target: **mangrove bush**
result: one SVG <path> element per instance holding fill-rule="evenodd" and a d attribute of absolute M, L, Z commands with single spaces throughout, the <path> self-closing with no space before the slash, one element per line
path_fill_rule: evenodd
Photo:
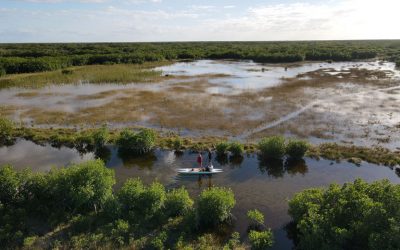
<path fill-rule="evenodd" d="M 289 213 L 292 217 L 296 226 L 296 231 L 299 249 L 400 249 L 400 215 L 399 211 L 400 203 L 400 185 L 391 184 L 388 180 L 377 181 L 370 184 L 360 179 L 356 179 L 353 183 L 347 183 L 341 186 L 336 184 L 332 184 L 326 189 L 308 189 L 297 194 L 289 201 Z"/>

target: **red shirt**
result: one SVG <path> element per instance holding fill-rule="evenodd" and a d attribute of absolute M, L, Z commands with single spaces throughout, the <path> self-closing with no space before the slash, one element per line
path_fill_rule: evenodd
<path fill-rule="evenodd" d="M 202 157 L 200 154 L 197 158 L 197 162 L 200 163 L 202 163 Z"/>

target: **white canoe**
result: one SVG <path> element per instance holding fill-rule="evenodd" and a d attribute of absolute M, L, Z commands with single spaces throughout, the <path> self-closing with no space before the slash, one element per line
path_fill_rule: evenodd
<path fill-rule="evenodd" d="M 210 171 L 200 171 L 200 169 L 196 168 L 181 168 L 177 170 L 179 172 L 177 173 L 186 174 L 200 175 L 205 174 L 214 174 L 223 172 L 223 170 L 221 169 L 213 169 Z"/>

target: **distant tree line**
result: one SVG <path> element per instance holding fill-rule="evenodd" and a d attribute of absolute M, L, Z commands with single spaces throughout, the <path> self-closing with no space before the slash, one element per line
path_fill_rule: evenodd
<path fill-rule="evenodd" d="M 154 61 L 173 60 L 218 59 L 252 60 L 256 62 L 267 63 L 278 63 L 297 62 L 305 60 L 314 61 L 328 60 L 333 61 L 346 61 L 368 59 L 378 57 L 395 62 L 400 66 L 400 40 L 386 40 L 384 41 L 317 41 L 287 42 L 188 42 L 166 43 L 93 43 L 85 44 L 81 43 L 61 44 L 0 44 L 0 75 L 18 73 L 24 73 L 50 71 L 72 66 L 99 64 L 134 64 Z"/>

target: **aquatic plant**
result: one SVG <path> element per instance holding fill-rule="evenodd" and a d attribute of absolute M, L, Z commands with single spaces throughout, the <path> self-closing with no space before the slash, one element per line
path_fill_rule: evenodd
<path fill-rule="evenodd" d="M 216 144 L 216 149 L 217 155 L 221 156 L 226 155 L 229 149 L 229 143 L 225 141 L 221 141 Z"/>
<path fill-rule="evenodd" d="M 14 139 L 12 135 L 14 130 L 14 123 L 9 120 L 5 118 L 1 117 L 0 118 L 0 144 L 6 144 L 10 143 L 15 140 Z"/>
<path fill-rule="evenodd" d="M 336 184 L 332 184 L 326 189 L 315 188 L 302 191 L 294 196 L 289 202 L 289 213 L 292 217 L 295 223 L 299 249 L 394 249 L 398 249 L 400 245 L 399 233 L 400 215 L 397 210 L 400 206 L 400 185 L 391 184 L 388 180 L 377 181 L 370 184 L 360 179 L 356 179 L 353 183 L 347 183 L 341 186 Z"/>
<path fill-rule="evenodd" d="M 217 187 L 212 187 L 201 192 L 200 196 L 199 196 L 197 212 L 198 218 L 198 223 L 203 227 L 212 227 L 224 222 L 228 220 L 231 215 L 231 210 L 235 205 L 236 201 L 235 200 L 234 194 L 231 190 L 227 188 Z"/>
<path fill-rule="evenodd" d="M 247 216 L 251 221 L 252 224 L 258 224 L 263 225 L 264 223 L 264 216 L 259 210 L 255 209 L 251 210 L 248 210 L 247 215 Z"/>
<path fill-rule="evenodd" d="M 251 230 L 248 235 L 250 243 L 251 243 L 251 249 L 256 250 L 262 250 L 270 248 L 273 244 L 274 242 L 273 238 L 273 234 L 271 230 L 269 229 L 261 232 L 259 231 Z"/>
<path fill-rule="evenodd" d="M 263 157 L 271 159 L 281 159 L 285 154 L 285 141 L 284 137 L 280 136 L 273 136 L 271 137 L 266 137 L 262 139 L 261 140 L 258 144 L 258 148 Z"/>
<path fill-rule="evenodd" d="M 104 125 L 100 128 L 95 130 L 92 134 L 93 142 L 96 148 L 102 148 L 108 142 L 109 136 L 109 131 L 106 125 Z"/>
<path fill-rule="evenodd" d="M 176 138 L 173 138 L 172 143 L 174 150 L 178 152 L 182 150 L 183 145 L 183 141 L 182 138 L 178 137 L 174 137 Z"/>
<path fill-rule="evenodd" d="M 139 155 L 144 154 L 150 152 L 153 148 L 155 144 L 156 134 L 153 130 L 149 129 L 142 129 L 136 133 L 129 129 L 124 129 L 120 134 L 116 141 L 120 151 L 126 153 L 130 153 L 135 155 Z"/>
<path fill-rule="evenodd" d="M 303 158 L 310 146 L 309 146 L 308 142 L 307 142 L 303 140 L 300 140 L 290 139 L 286 146 L 286 154 L 291 158 L 295 159 L 299 159 Z"/>
<path fill-rule="evenodd" d="M 244 150 L 244 145 L 239 142 L 232 142 L 230 143 L 229 144 L 228 151 L 230 151 L 231 152 L 233 156 L 238 157 L 236 156 L 241 156 L 243 154 Z"/>

